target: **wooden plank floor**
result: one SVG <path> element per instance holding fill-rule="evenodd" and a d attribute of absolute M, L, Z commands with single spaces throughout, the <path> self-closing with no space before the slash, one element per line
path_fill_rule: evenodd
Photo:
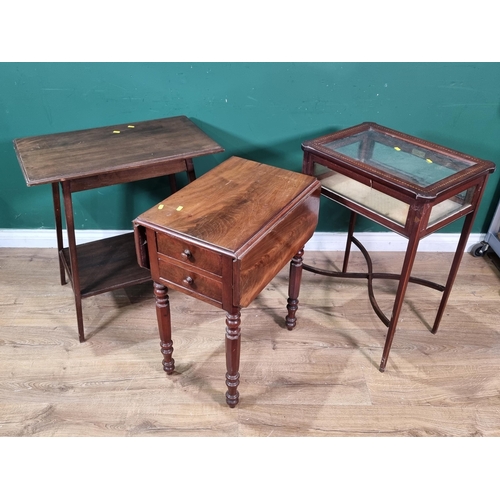
<path fill-rule="evenodd" d="M 0 436 L 500 436 L 500 274 L 492 259 L 465 256 L 439 331 L 434 335 L 429 332 L 441 293 L 410 284 L 385 374 L 378 371 L 386 330 L 369 305 L 365 280 L 336 280 L 304 272 L 296 330 L 288 332 L 284 326 L 288 269 L 282 271 L 242 315 L 242 334 L 240 404 L 233 410 L 225 405 L 224 312 L 176 292 L 170 294 L 177 373 L 168 377 L 162 369 L 151 283 L 87 298 L 83 302 L 87 342 L 79 344 L 71 285 L 60 286 L 55 249 L 0 249 Z M 452 260 L 449 253 L 423 253 L 418 255 L 414 274 L 443 283 Z M 376 272 L 399 272 L 403 254 L 383 252 L 371 254 Z M 377 280 L 374 291 L 381 307 L 389 314 L 397 283 Z M 310 252 L 305 254 L 307 263 L 338 268 L 342 257 L 339 253 Z M 352 254 L 352 269 L 365 269 L 360 252 Z"/>

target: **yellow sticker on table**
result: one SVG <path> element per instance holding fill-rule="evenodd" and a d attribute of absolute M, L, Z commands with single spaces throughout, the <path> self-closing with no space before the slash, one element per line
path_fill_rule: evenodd
<path fill-rule="evenodd" d="M 159 210 L 162 210 L 164 207 L 163 203 L 162 205 L 161 203 L 158 207 Z"/>
<path fill-rule="evenodd" d="M 400 151 L 402 150 L 398 147 L 394 147 L 394 148 L 396 151 Z"/>
<path fill-rule="evenodd" d="M 118 134 L 121 132 L 117 130 L 114 130 L 113 132 L 114 134 Z"/>
<path fill-rule="evenodd" d="M 429 163 L 433 163 L 433 161 L 429 159 L 427 159 L 425 160 Z"/>
<path fill-rule="evenodd" d="M 176 209 L 176 211 L 181 211 L 183 208 L 183 206 L 178 206 Z"/>

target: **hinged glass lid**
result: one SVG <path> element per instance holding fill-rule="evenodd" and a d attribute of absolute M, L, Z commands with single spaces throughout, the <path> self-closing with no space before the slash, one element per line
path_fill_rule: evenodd
<path fill-rule="evenodd" d="M 475 162 L 434 151 L 422 145 L 409 142 L 402 138 L 386 134 L 373 129 L 369 129 L 346 138 L 342 138 L 322 144 L 323 147 L 370 166 L 378 170 L 421 187 L 427 187 L 469 167 L 475 164 Z"/>

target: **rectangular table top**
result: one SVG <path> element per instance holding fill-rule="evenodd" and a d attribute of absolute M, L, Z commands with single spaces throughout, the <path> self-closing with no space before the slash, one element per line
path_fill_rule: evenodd
<path fill-rule="evenodd" d="M 447 188 L 458 185 L 469 179 L 488 174 L 494 171 L 495 166 L 492 162 L 480 159 L 371 122 L 366 122 L 359 125 L 314 139 L 303 143 L 301 148 L 306 152 L 313 153 L 347 168 L 351 171 L 385 183 L 400 190 L 404 189 L 421 198 L 432 198 Z"/>
<path fill-rule="evenodd" d="M 106 173 L 122 171 L 132 168 L 154 166 L 168 161 L 185 159 L 221 152 L 225 150 L 185 116 L 172 117 L 138 122 L 133 122 L 89 129 L 15 139 L 14 145 L 27 185 L 29 186 L 81 178 Z"/>
<path fill-rule="evenodd" d="M 240 254 L 281 217 L 302 199 L 311 195 L 315 190 L 319 192 L 319 182 L 314 177 L 280 168 L 233 156 L 156 205 L 138 217 L 134 223 L 177 234 L 182 235 L 233 254 Z"/>

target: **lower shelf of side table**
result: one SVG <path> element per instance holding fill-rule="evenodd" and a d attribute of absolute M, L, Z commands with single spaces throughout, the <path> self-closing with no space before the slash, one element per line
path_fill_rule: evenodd
<path fill-rule="evenodd" d="M 139 267 L 135 249 L 133 232 L 120 235 L 88 243 L 77 245 L 78 269 L 81 297 L 83 298 L 102 293 L 108 291 L 146 282 L 151 280 L 150 271 Z M 60 257 L 70 281 L 73 283 L 73 278 L 71 270 L 69 248 L 64 248 L 60 253 Z"/>

